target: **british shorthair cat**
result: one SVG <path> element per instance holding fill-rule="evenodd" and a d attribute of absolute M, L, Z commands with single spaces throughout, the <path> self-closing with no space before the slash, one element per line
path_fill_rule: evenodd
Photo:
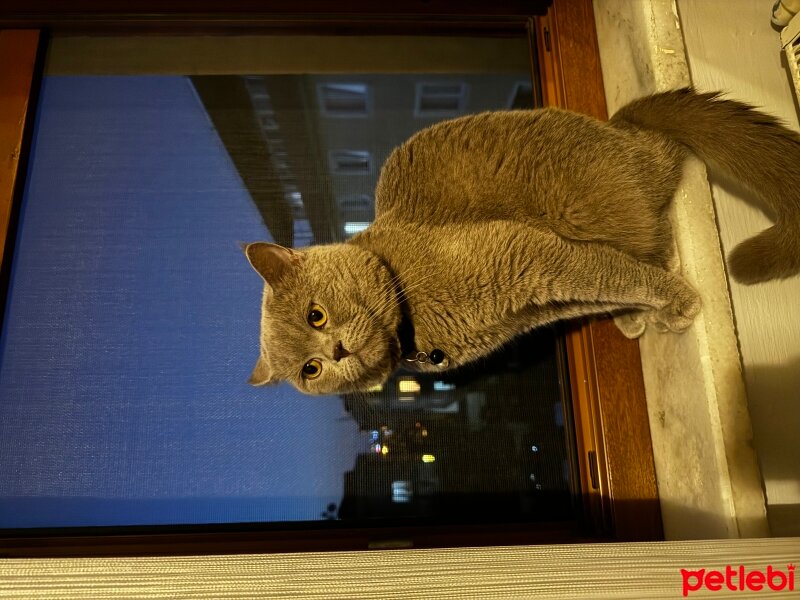
<path fill-rule="evenodd" d="M 683 163 L 690 151 L 723 175 L 742 183 L 771 213 L 776 225 L 739 245 L 729 256 L 729 270 L 737 280 L 748 284 L 800 273 L 800 136 L 748 105 L 684 89 L 649 96 L 626 105 L 607 122 L 559 109 L 481 113 L 442 122 L 417 133 L 392 152 L 383 167 L 376 190 L 376 218 L 369 227 L 346 242 L 295 250 L 264 242 L 248 244 L 244 253 L 264 281 L 259 359 L 249 382 L 257 386 L 287 380 L 303 393 L 322 394 L 363 391 L 386 380 L 399 365 L 427 372 L 460 366 L 488 354 L 521 333 L 554 321 L 602 313 L 623 314 L 616 322 L 628 337 L 640 335 L 648 323 L 662 331 L 686 330 L 701 307 L 697 294 L 670 266 L 673 245 L 667 209 L 681 178 Z"/>

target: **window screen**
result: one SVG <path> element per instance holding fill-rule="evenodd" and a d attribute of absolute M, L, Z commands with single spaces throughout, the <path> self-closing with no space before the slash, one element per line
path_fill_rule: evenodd
<path fill-rule="evenodd" d="M 446 100 L 453 115 L 507 108 L 530 80 L 525 68 L 424 70 L 419 58 L 416 72 L 345 72 L 211 74 L 199 73 L 47 73 L 42 83 L 0 337 L 0 528 L 16 528 L 419 519 L 462 522 L 563 520 L 574 516 L 568 400 L 556 331 L 548 329 L 524 337 L 497 354 L 465 369 L 434 375 L 400 373 L 366 395 L 305 397 L 287 385 L 255 389 L 246 383 L 257 354 L 261 283 L 242 255 L 239 242 L 266 240 L 297 247 L 345 240 L 374 220 L 373 195 L 379 168 L 361 169 L 364 155 L 377 167 L 406 137 L 438 120 L 419 111 L 420 92 L 438 107 Z M 495 40 L 520 52 L 527 52 L 522 40 Z"/>

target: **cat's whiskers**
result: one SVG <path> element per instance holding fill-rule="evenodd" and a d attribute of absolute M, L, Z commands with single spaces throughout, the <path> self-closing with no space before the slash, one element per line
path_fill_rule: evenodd
<path fill-rule="evenodd" d="M 373 318 L 386 308 L 396 294 L 397 284 L 400 282 L 401 276 L 400 274 L 394 274 L 382 287 L 377 296 L 380 303 L 377 307 L 367 306 L 367 312 L 370 313 Z M 411 269 L 410 271 L 414 271 L 418 270 L 419 266 Z"/>
<path fill-rule="evenodd" d="M 402 273 L 398 273 L 391 277 L 389 281 L 383 286 L 380 295 L 386 293 L 391 290 L 394 291 L 401 279 L 406 278 L 411 274 L 414 274 L 422 269 L 430 269 L 432 265 L 418 263 L 418 264 L 408 269 Z"/>

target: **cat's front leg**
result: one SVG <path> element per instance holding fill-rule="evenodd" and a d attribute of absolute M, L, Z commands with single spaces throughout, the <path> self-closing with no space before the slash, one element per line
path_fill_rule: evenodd
<path fill-rule="evenodd" d="M 701 307 L 699 296 L 687 284 L 686 288 L 677 292 L 675 300 L 661 309 L 653 310 L 635 311 L 614 316 L 615 325 L 628 339 L 636 339 L 642 335 L 649 324 L 660 332 L 682 332 L 690 326 Z"/>
<path fill-rule="evenodd" d="M 701 300 L 696 291 L 680 277 L 676 275 L 676 279 L 683 285 L 676 286 L 674 291 L 675 295 L 672 301 L 661 309 L 651 312 L 646 315 L 649 322 L 653 324 L 659 331 L 681 332 L 687 329 L 701 309 Z"/>
<path fill-rule="evenodd" d="M 701 308 L 699 296 L 680 275 L 637 260 L 629 255 L 599 243 L 575 243 L 540 231 L 530 238 L 539 237 L 536 244 L 538 267 L 536 271 L 539 278 L 534 294 L 543 301 L 612 303 L 624 308 L 648 311 L 647 320 L 661 330 L 679 332 L 687 328 Z M 641 334 L 641 324 L 636 317 L 629 317 L 624 324 L 632 335 Z"/>
<path fill-rule="evenodd" d="M 613 320 L 616 326 L 624 336 L 630 339 L 635 339 L 640 337 L 646 329 L 647 325 L 647 317 L 653 311 L 635 311 L 614 316 Z"/>
<path fill-rule="evenodd" d="M 644 333 L 647 327 L 648 323 L 658 331 L 663 332 L 674 330 L 676 326 L 680 324 L 680 319 L 674 319 L 669 323 L 664 322 L 664 317 L 659 310 L 648 309 L 628 312 L 614 316 L 614 322 L 618 329 L 629 339 L 637 339 Z M 667 271 L 680 276 L 680 261 L 678 252 L 676 247 L 673 247 L 668 260 L 664 266 Z"/>

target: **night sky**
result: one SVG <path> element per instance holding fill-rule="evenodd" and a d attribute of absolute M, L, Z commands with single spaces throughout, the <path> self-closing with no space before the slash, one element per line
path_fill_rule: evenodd
<path fill-rule="evenodd" d="M 237 242 L 270 239 L 187 77 L 47 77 L 43 83 L 0 348 L 0 527 L 189 523 L 318 519 L 328 503 L 341 501 L 344 471 L 352 468 L 361 443 L 357 429 L 337 398 L 305 397 L 287 387 L 254 389 L 245 383 L 257 354 L 261 283 L 244 258 Z"/>

